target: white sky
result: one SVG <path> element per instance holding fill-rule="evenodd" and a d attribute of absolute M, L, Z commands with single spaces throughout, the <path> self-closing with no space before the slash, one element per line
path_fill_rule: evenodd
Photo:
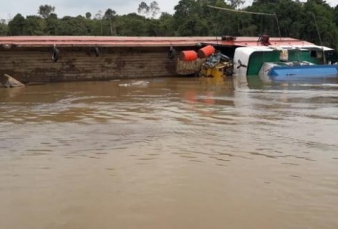
<path fill-rule="evenodd" d="M 60 18 L 64 16 L 76 16 L 81 15 L 85 16 L 86 12 L 90 12 L 93 16 L 100 10 L 104 11 L 109 8 L 116 11 L 119 15 L 137 12 L 138 6 L 142 1 L 146 2 L 148 4 L 154 0 L 0 0 L 0 19 L 5 19 L 7 20 L 14 17 L 17 13 L 21 13 L 23 16 L 32 15 L 37 15 L 38 10 L 40 5 L 50 5 L 55 7 L 55 12 L 58 16 Z M 174 7 L 180 0 L 156 0 L 162 12 L 174 13 Z"/>
<path fill-rule="evenodd" d="M 113 9 L 120 15 L 135 12 L 137 12 L 137 9 L 140 2 L 144 1 L 149 4 L 152 0 L 83 0 L 0 0 L 0 19 L 5 19 L 7 20 L 13 18 L 17 13 L 21 13 L 23 16 L 32 15 L 36 15 L 40 5 L 51 5 L 56 8 L 55 12 L 58 16 L 60 18 L 64 16 L 73 16 L 82 15 L 84 16 L 86 12 L 90 12 L 93 16 L 100 10 L 104 11 L 109 8 Z M 162 12 L 174 13 L 174 6 L 178 4 L 179 0 L 156 0 Z M 338 0 L 326 0 L 330 5 L 334 7 L 338 4 Z M 252 0 L 246 0 L 247 4 L 251 4 Z"/>

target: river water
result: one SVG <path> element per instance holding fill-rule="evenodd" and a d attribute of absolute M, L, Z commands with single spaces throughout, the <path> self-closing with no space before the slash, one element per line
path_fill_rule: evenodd
<path fill-rule="evenodd" d="M 259 229 L 312 228 L 338 229 L 338 83 L 315 84 L 249 85 L 237 81 L 193 78 L 165 78 L 141 81 L 132 80 L 101 82 L 61 83 L 12 89 L 0 89 L 0 228 L 23 229 L 106 229 L 117 228 L 140 229 L 188 229 L 255 228 Z"/>

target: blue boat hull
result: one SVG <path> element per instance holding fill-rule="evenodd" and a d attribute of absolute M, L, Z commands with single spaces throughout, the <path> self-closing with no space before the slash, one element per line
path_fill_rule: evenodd
<path fill-rule="evenodd" d="M 277 82 L 282 82 L 303 81 L 324 81 L 322 80 L 337 78 L 338 76 L 338 66 L 334 65 L 301 65 L 297 66 L 275 66 L 269 70 L 268 75 L 272 81 Z"/>

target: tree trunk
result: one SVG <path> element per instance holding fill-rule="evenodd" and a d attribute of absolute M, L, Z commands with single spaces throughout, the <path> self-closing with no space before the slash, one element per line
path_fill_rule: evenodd
<path fill-rule="evenodd" d="M 110 29 L 110 35 L 112 36 L 113 35 L 112 24 L 111 19 L 109 19 Z"/>

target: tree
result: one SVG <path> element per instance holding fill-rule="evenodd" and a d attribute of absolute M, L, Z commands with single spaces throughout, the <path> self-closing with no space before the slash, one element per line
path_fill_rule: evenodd
<path fill-rule="evenodd" d="M 88 12 L 85 14 L 86 18 L 87 19 L 91 19 L 91 15 L 92 16 L 90 12 Z"/>
<path fill-rule="evenodd" d="M 61 21 L 59 31 L 59 35 L 78 35 L 76 36 L 83 35 L 88 35 L 88 30 L 86 24 L 87 19 L 82 16 L 73 17 L 67 16 L 66 16 L 61 19 Z"/>
<path fill-rule="evenodd" d="M 57 14 L 53 13 L 52 13 L 48 16 L 47 20 L 50 19 L 58 19 Z"/>
<path fill-rule="evenodd" d="M 232 8 L 237 9 L 239 6 L 244 4 L 245 2 L 245 0 L 228 0 L 230 3 L 231 7 L 234 7 Z"/>
<path fill-rule="evenodd" d="M 25 21 L 25 25 L 23 29 L 23 35 L 44 35 L 44 33 L 46 26 L 46 21 L 40 17 L 38 16 L 33 15 L 31 16 L 27 16 Z"/>
<path fill-rule="evenodd" d="M 242 36 L 257 36 L 264 33 L 273 36 L 279 36 L 279 30 L 282 36 L 292 37 L 332 47 L 338 47 L 338 6 L 333 8 L 323 0 L 309 0 L 305 1 L 295 0 L 254 0 L 251 6 L 247 6 L 242 10 L 272 14 L 274 15 L 258 15 L 240 14 L 236 12 L 222 11 L 209 8 L 208 5 L 231 9 L 238 9 L 246 0 L 180 0 L 176 6 L 174 14 L 162 13 L 159 18 L 160 9 L 157 2 L 152 0 L 148 5 L 145 0 L 140 3 L 136 13 L 120 16 L 113 10 L 109 8 L 105 11 L 99 11 L 95 16 L 88 12 L 84 16 L 72 17 L 67 16 L 59 20 L 55 12 L 55 7 L 48 5 L 41 5 L 38 12 L 40 16 L 29 16 L 25 18 L 19 13 L 7 23 L 0 19 L 0 36 L 7 35 L 85 35 L 106 36 L 110 35 L 139 36 L 217 36 L 225 35 Z M 274 13 L 276 13 L 278 21 L 278 27 Z"/>
<path fill-rule="evenodd" d="M 160 9 L 158 3 L 156 1 L 152 1 L 148 7 L 148 4 L 144 2 L 142 2 L 140 3 L 138 9 L 138 13 L 147 17 L 149 17 L 149 16 L 153 18 L 160 12 Z"/>
<path fill-rule="evenodd" d="M 103 33 L 103 28 L 102 24 L 103 14 L 101 10 L 99 10 L 97 14 L 95 16 L 95 20 L 99 21 L 100 23 L 100 31 L 101 31 L 100 35 L 104 34 Z"/>
<path fill-rule="evenodd" d="M 113 35 L 113 26 L 112 21 L 113 19 L 116 15 L 116 11 L 112 10 L 113 9 L 108 8 L 105 13 L 104 16 L 105 19 L 109 20 L 110 31 L 110 35 Z M 116 29 L 114 25 L 114 33 L 116 36 Z"/>
<path fill-rule="evenodd" d="M 1 19 L 0 22 L 0 36 L 4 36 L 8 35 L 8 25 L 7 25 L 5 20 L 3 19 Z"/>
<path fill-rule="evenodd" d="M 148 15 L 150 9 L 148 5 L 146 4 L 148 3 L 142 2 L 139 4 L 138 11 L 138 13 L 142 15 Z"/>
<path fill-rule="evenodd" d="M 303 7 L 303 12 L 301 33 L 300 38 L 304 39 L 317 44 L 326 46 L 337 47 L 338 32 L 337 27 L 335 23 L 335 13 L 334 9 L 329 6 L 325 1 L 319 0 L 308 0 Z"/>
<path fill-rule="evenodd" d="M 45 20 L 46 22 L 45 34 L 50 35 L 58 35 L 60 34 L 61 20 L 59 20 L 55 17 L 49 16 L 51 17 L 49 17 Z"/>
<path fill-rule="evenodd" d="M 25 19 L 21 14 L 17 14 L 8 24 L 10 35 L 16 36 L 19 35 L 23 35 L 23 31 L 25 24 Z"/>
<path fill-rule="evenodd" d="M 276 19 L 274 16 L 268 15 L 252 15 L 252 24 L 256 25 L 257 27 L 257 37 L 261 34 L 267 34 L 271 36 L 279 36 L 279 32 Z M 277 17 L 282 20 L 281 16 L 280 15 L 287 10 L 284 9 L 278 12 L 280 6 L 279 3 L 284 0 L 256 0 L 252 5 L 252 6 L 247 8 L 248 11 L 264 13 L 272 14 L 277 13 Z M 282 19 L 286 19 L 294 17 L 298 15 L 299 13 L 297 15 L 297 13 L 293 15 L 289 15 L 288 17 Z M 293 1 L 291 0 L 286 0 L 287 1 L 292 5 Z"/>
<path fill-rule="evenodd" d="M 118 29 L 118 34 L 122 36 L 145 36 L 149 35 L 148 30 L 148 21 L 146 18 L 135 13 L 130 13 L 132 14 L 125 15 L 118 18 L 119 20 L 118 26 L 117 31 Z"/>
<path fill-rule="evenodd" d="M 154 1 L 150 3 L 150 11 L 152 18 L 155 18 L 160 11 L 160 9 L 158 3 L 155 1 Z"/>
<path fill-rule="evenodd" d="M 55 7 L 48 5 L 42 5 L 39 7 L 38 14 L 40 15 L 45 19 L 49 17 L 51 13 L 53 13 L 55 11 Z"/>
<path fill-rule="evenodd" d="M 178 4 L 175 8 L 176 11 L 174 15 L 174 28 L 176 32 L 175 36 L 176 35 L 181 36 L 197 36 L 208 35 L 208 28 L 206 19 L 206 15 L 203 15 L 203 3 L 199 1 L 191 0 L 180 0 Z M 206 11 L 209 12 L 211 11 Z"/>
<path fill-rule="evenodd" d="M 158 20 L 159 24 L 158 25 L 157 31 L 157 35 L 162 36 L 172 36 L 174 33 L 174 27 L 173 29 L 174 23 L 173 17 L 171 14 L 164 12 L 163 12 Z"/>

